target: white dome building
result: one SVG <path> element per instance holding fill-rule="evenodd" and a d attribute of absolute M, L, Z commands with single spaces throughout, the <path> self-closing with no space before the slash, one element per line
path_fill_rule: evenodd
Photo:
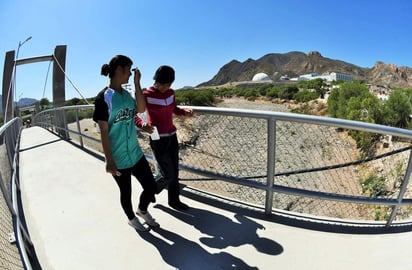
<path fill-rule="evenodd" d="M 252 79 L 253 82 L 264 81 L 269 81 L 271 80 L 267 74 L 263 73 L 258 73 L 254 75 Z"/>

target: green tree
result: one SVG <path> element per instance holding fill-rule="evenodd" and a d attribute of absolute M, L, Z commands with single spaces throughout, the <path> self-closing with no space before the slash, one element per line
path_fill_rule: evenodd
<path fill-rule="evenodd" d="M 48 99 L 47 98 L 43 98 L 39 101 L 39 105 L 42 106 L 46 106 L 50 105 L 50 103 Z"/>
<path fill-rule="evenodd" d="M 328 112 L 330 116 L 344 119 L 348 119 L 348 103 L 351 98 L 355 98 L 359 96 L 364 96 L 364 97 L 368 96 L 369 92 L 367 86 L 358 81 L 353 81 L 342 84 L 340 88 L 333 90 L 327 101 L 328 105 Z"/>
<path fill-rule="evenodd" d="M 246 89 L 244 93 L 244 97 L 248 99 L 254 99 L 260 95 L 258 89 L 252 88 L 248 88 L 250 89 Z"/>
<path fill-rule="evenodd" d="M 182 105 L 203 106 L 205 106 L 213 104 L 215 95 L 214 91 L 210 89 L 199 90 L 193 89 L 195 90 L 180 90 L 175 92 L 176 96 L 176 103 Z"/>
<path fill-rule="evenodd" d="M 336 89 L 332 90 L 327 100 L 328 110 L 328 114 L 332 117 L 337 118 L 338 113 L 339 103 L 340 89 Z"/>
<path fill-rule="evenodd" d="M 324 98 L 324 96 L 327 90 L 327 86 L 324 79 L 318 78 L 314 80 L 311 80 L 309 86 L 310 84 L 311 88 L 315 90 L 315 91 L 318 95 L 318 97 Z"/>
<path fill-rule="evenodd" d="M 81 105 L 85 105 L 87 104 L 86 100 L 77 98 L 76 97 L 66 101 L 65 104 L 67 106 Z"/>
<path fill-rule="evenodd" d="M 307 101 L 313 100 L 318 98 L 318 94 L 315 92 L 307 90 L 302 90 L 304 91 L 299 91 L 299 92 L 295 94 L 293 98 L 297 101 L 300 102 L 309 102 Z"/>
<path fill-rule="evenodd" d="M 341 85 L 345 83 L 343 82 L 345 81 L 341 80 L 334 81 L 336 80 L 330 82 L 331 85 Z"/>
<path fill-rule="evenodd" d="M 379 99 L 371 93 L 367 92 L 363 92 L 360 96 L 352 97 L 348 100 L 346 111 L 347 109 L 347 115 L 345 119 L 362 121 L 372 123 L 381 123 L 381 103 Z"/>
<path fill-rule="evenodd" d="M 353 81 L 341 85 L 339 89 L 334 89 L 328 99 L 328 113 L 333 117 L 352 120 L 363 121 L 373 123 L 380 123 L 382 117 L 381 108 L 381 103 L 379 99 L 369 92 L 367 86 L 357 81 Z M 367 156 L 373 154 L 375 150 L 374 146 L 375 142 L 379 139 L 378 135 L 373 133 L 354 130 L 350 130 L 349 133 L 356 141 L 358 147 L 362 150 L 362 155 Z"/>
<path fill-rule="evenodd" d="M 277 86 L 274 86 L 270 88 L 266 91 L 266 96 L 270 98 L 278 98 L 280 97 L 281 87 Z"/>
<path fill-rule="evenodd" d="M 51 106 L 52 108 L 51 104 L 47 98 L 42 98 L 39 102 L 40 109 L 43 110 L 49 109 Z"/>
<path fill-rule="evenodd" d="M 315 91 L 317 93 L 318 97 L 324 98 L 324 96 L 327 90 L 327 85 L 324 79 L 318 78 L 317 79 L 305 81 L 299 81 L 297 85 L 298 88 L 302 89 Z"/>
<path fill-rule="evenodd" d="M 412 113 L 411 106 L 411 97 L 409 92 L 401 90 L 394 90 L 390 95 L 388 100 L 384 104 L 384 109 L 383 109 L 385 117 L 384 120 L 384 124 L 395 127 L 404 128 L 408 128 L 409 126 L 411 111 Z"/>
<path fill-rule="evenodd" d="M 363 95 L 355 97 L 351 97 L 347 105 L 347 119 L 368 122 L 372 123 L 376 123 L 377 119 L 380 119 L 380 100 L 369 92 L 365 92 Z M 364 131 L 350 130 L 349 133 L 355 140 L 357 142 L 357 146 L 362 150 L 362 156 L 368 156 L 373 154 L 375 150 L 374 145 L 379 139 L 379 135 L 375 133 L 366 132 Z"/>
<path fill-rule="evenodd" d="M 292 100 L 294 95 L 299 92 L 299 88 L 298 87 L 294 85 L 289 85 L 291 86 L 287 86 L 283 87 L 279 94 L 279 98 L 281 98 L 285 99 Z"/>

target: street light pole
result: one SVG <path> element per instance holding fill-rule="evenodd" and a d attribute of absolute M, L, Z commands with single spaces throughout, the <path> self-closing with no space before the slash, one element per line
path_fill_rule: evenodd
<path fill-rule="evenodd" d="M 28 36 L 23 42 L 19 41 L 19 42 L 16 54 L 14 66 L 13 86 L 14 98 L 16 100 L 17 95 L 16 90 L 16 70 L 17 62 L 20 49 L 23 45 L 24 44 L 32 38 L 32 36 Z M 14 103 L 15 102 L 17 101 L 14 101 L 12 104 L 12 113 L 13 117 L 15 116 L 15 112 Z"/>

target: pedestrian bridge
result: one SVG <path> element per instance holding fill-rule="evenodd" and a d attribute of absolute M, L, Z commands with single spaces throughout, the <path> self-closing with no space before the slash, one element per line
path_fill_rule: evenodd
<path fill-rule="evenodd" d="M 98 140 L 91 130 L 82 126 L 81 116 L 93 109 L 89 106 L 78 106 L 46 111 L 34 119 L 32 128 L 22 128 L 21 120 L 16 118 L 1 127 L 1 216 L 1 269 L 273 269 L 386 269 L 390 268 L 406 269 L 412 265 L 409 246 L 412 237 L 410 172 L 411 168 L 410 147 L 411 131 L 343 120 L 275 112 L 192 107 L 197 115 L 188 122 L 180 121 L 182 200 L 192 206 L 188 212 L 178 212 L 168 207 L 166 192 L 161 193 L 149 210 L 160 224 L 160 228 L 139 234 L 129 226 L 120 206 L 117 187 L 111 176 L 105 173 L 103 155 L 91 146 Z M 359 130 L 381 135 L 382 146 L 377 152 L 366 155 L 356 152 L 347 130 Z M 150 161 L 151 157 L 144 135 L 138 135 Z M 134 180 L 134 203 L 135 207 L 141 188 Z"/>

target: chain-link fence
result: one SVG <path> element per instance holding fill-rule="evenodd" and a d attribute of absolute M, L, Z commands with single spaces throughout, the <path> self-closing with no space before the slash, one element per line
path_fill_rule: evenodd
<path fill-rule="evenodd" d="M 18 246 L 15 237 L 15 235 L 13 219 L 15 215 L 12 203 L 12 191 L 11 182 L 13 170 L 14 170 L 12 164 L 16 142 L 21 125 L 21 121 L 17 119 L 5 124 L 0 130 L 0 200 L 0 213 L 1 217 L 0 224 L 0 269 L 5 270 L 24 269 Z"/>
<path fill-rule="evenodd" d="M 378 133 L 379 139 L 374 146 L 377 150 L 371 155 L 366 156 L 359 149 L 356 142 L 349 134 L 354 130 L 347 126 L 343 130 L 339 121 L 334 123 L 307 123 L 319 118 L 296 119 L 294 115 L 282 116 L 273 115 L 273 119 L 268 120 L 265 116 L 255 117 L 230 112 L 217 115 L 212 112 L 205 112 L 190 121 L 185 121 L 179 132 L 191 133 L 188 141 L 182 141 L 181 164 L 196 169 L 204 175 L 210 175 L 206 179 L 199 174 L 180 172 L 187 185 L 243 201 L 264 205 L 268 190 L 225 181 L 226 176 L 254 182 L 267 186 L 270 166 L 268 162 L 268 121 L 275 121 L 274 138 L 275 142 L 274 153 L 273 208 L 306 214 L 344 219 L 383 221 L 388 221 L 399 195 L 405 204 L 396 214 L 394 220 L 409 220 L 412 209 L 410 202 L 412 193 L 411 186 L 407 184 L 409 177 L 408 166 L 411 144 L 409 140 L 411 132 L 403 130 L 399 133 L 407 133 L 408 140 L 392 137 L 391 133 L 399 130 L 386 127 L 373 126 L 377 129 L 373 132 L 364 131 L 366 138 Z M 210 177 L 215 172 L 218 177 Z M 345 125 L 350 123 L 343 121 Z"/>
<path fill-rule="evenodd" d="M 412 209 L 412 190 L 409 181 L 411 169 L 410 161 L 412 132 L 408 130 L 345 120 L 279 112 L 201 107 L 191 107 L 195 112 L 195 116 L 190 118 L 176 118 L 175 123 L 178 128 L 178 137 L 180 149 L 181 182 L 191 187 L 244 202 L 264 206 L 267 213 L 276 210 L 357 222 L 364 221 L 387 225 L 397 222 L 409 222 Z M 81 143 L 100 151 L 98 128 L 91 125 L 90 119 L 84 119 L 80 121 L 68 124 L 71 140 L 81 134 Z M 147 134 L 137 133 L 140 143 L 146 154 L 151 154 Z M 361 151 L 360 145 L 367 143 L 367 138 L 375 138 L 368 152 Z M 81 110 L 92 110 L 94 106 L 81 106 Z M 54 117 L 44 115 L 42 119 L 50 119 Z"/>

